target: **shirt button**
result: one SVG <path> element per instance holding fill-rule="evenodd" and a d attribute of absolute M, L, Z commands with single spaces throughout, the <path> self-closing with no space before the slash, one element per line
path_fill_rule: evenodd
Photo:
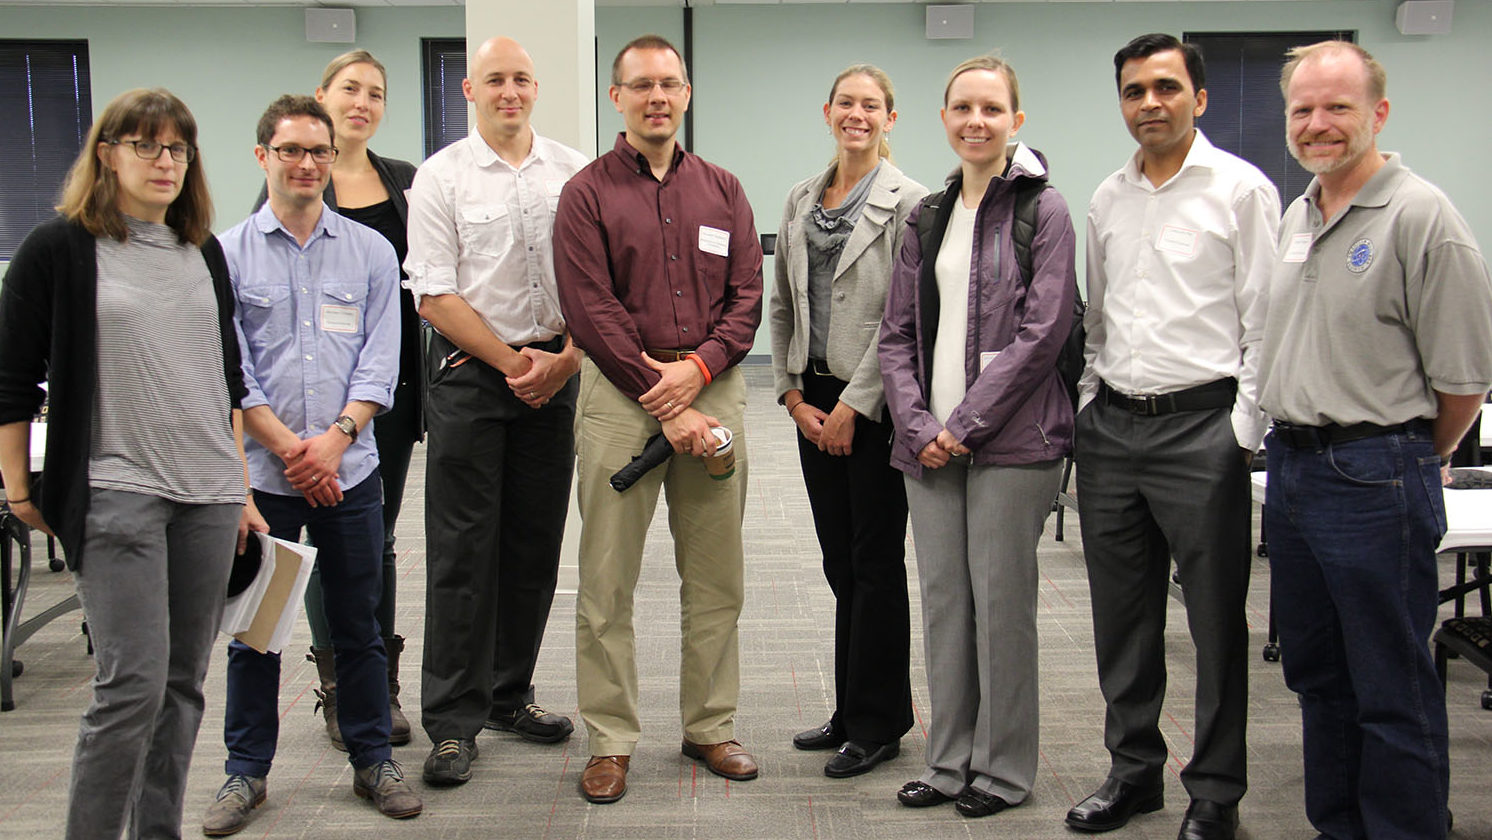
<path fill-rule="evenodd" d="M 682 327 L 681 332 L 685 333 L 689 332 L 687 327 Z"/>
<path fill-rule="evenodd" d="M 308 320 L 304 320 L 303 322 L 303 326 L 310 327 L 312 324 L 312 322 Z"/>
<path fill-rule="evenodd" d="M 353 299 L 353 295 L 350 293 L 344 293 L 344 299 L 349 300 L 349 301 Z"/>
<path fill-rule="evenodd" d="M 671 218 L 666 217 L 664 221 L 665 221 L 666 224 L 671 224 Z"/>
<path fill-rule="evenodd" d="M 304 287 L 303 286 L 300 290 L 301 293 L 304 294 L 308 293 L 308 289 Z"/>
<path fill-rule="evenodd" d="M 307 389 L 306 394 L 309 396 L 313 396 L 315 393 L 314 389 Z"/>
<path fill-rule="evenodd" d="M 305 356 L 305 360 L 310 361 L 314 360 L 314 358 L 312 354 L 306 354 Z"/>
<path fill-rule="evenodd" d="M 678 259 L 677 255 L 670 255 L 670 259 L 671 261 L 675 261 Z"/>
<path fill-rule="evenodd" d="M 676 296 L 680 297 L 682 296 L 682 292 L 683 291 L 680 290 L 676 291 Z"/>

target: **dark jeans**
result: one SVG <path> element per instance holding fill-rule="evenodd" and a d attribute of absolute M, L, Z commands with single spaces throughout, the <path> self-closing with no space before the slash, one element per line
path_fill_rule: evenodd
<path fill-rule="evenodd" d="M 849 739 L 881 743 L 897 741 L 913 723 L 909 673 L 910 639 L 905 550 L 907 507 L 905 485 L 900 472 L 889 465 L 892 424 L 857 417 L 850 456 L 831 456 L 798 434 L 799 455 L 827 580 L 836 597 L 835 630 L 835 727 Z M 834 377 L 804 373 L 804 398 L 812 405 L 830 413 L 847 383 Z"/>
<path fill-rule="evenodd" d="M 395 634 L 396 591 L 398 574 L 394 532 L 402 506 L 403 495 L 414 445 L 420 433 L 419 402 L 412 394 L 419 385 L 418 381 L 400 383 L 396 391 L 394 407 L 376 418 L 372 424 L 379 460 L 378 471 L 382 481 L 384 526 L 381 594 L 375 613 L 384 636 L 389 638 Z M 319 564 L 313 570 L 305 594 L 305 608 L 314 648 L 324 648 L 330 645 L 330 635 L 323 601 Z"/>
<path fill-rule="evenodd" d="M 426 499 L 427 582 L 426 629 L 422 668 L 422 723 L 432 741 L 475 737 L 492 711 L 512 711 L 533 700 L 532 677 L 554 594 L 574 463 L 574 421 L 578 384 L 575 377 L 540 409 L 529 408 L 512 394 L 502 373 L 473 358 L 457 368 L 438 369 L 439 362 L 454 346 L 438 333 L 431 338 L 429 390 L 426 405 L 428 440 Z"/>
<path fill-rule="evenodd" d="M 380 480 L 376 473 L 345 492 L 343 501 L 334 507 L 311 507 L 304 498 L 255 491 L 255 503 L 269 524 L 271 536 L 298 542 L 303 526 L 316 542 L 318 565 L 327 584 L 323 596 L 334 650 L 338 688 L 338 721 L 353 767 L 364 768 L 390 758 L 388 693 L 386 655 L 374 611 L 381 588 L 380 552 L 383 532 Z M 225 741 L 229 752 L 224 772 L 260 777 L 268 775 L 275 752 L 279 720 L 278 704 L 280 655 L 259 653 L 235 640 L 229 644 Z"/>
<path fill-rule="evenodd" d="M 1139 416 L 1097 400 L 1084 407 L 1075 421 L 1078 495 L 1083 546 L 1091 591 L 1098 679 L 1106 703 L 1105 742 L 1112 759 L 1110 776 L 1135 785 L 1160 781 L 1170 752 L 1158 725 L 1167 683 L 1165 636 L 1172 559 L 1180 577 L 1190 634 L 1196 650 L 1195 736 L 1192 756 L 1179 775 L 1191 798 L 1226 804 L 1238 803 L 1246 791 L 1247 631 L 1244 613 L 1251 563 L 1251 506 L 1249 474 L 1231 423 L 1229 408 L 1180 412 L 1159 416 Z"/>
<path fill-rule="evenodd" d="M 1273 609 L 1279 631 L 1286 684 L 1300 696 L 1303 724 L 1306 814 L 1317 830 L 1332 840 L 1355 838 L 1445 838 L 1448 780 L 1447 723 L 1443 692 L 1428 645 L 1438 608 L 1437 545 L 1447 527 L 1438 467 L 1428 423 L 1415 423 L 1410 432 L 1300 450 L 1272 437 L 1268 439 L 1268 500 L 1265 508 Z"/>

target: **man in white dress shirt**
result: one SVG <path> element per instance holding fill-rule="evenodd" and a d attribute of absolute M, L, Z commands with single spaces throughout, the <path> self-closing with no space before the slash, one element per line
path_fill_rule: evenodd
<path fill-rule="evenodd" d="M 419 169 L 410 192 L 407 281 L 423 316 L 435 329 L 427 352 L 427 596 L 422 688 L 423 725 L 433 744 L 422 774 L 430 784 L 452 785 L 467 782 L 477 750 L 475 737 L 485 725 L 543 743 L 564 740 L 574 729 L 570 720 L 536 705 L 531 679 L 554 593 L 573 466 L 573 424 L 580 354 L 567 335 L 555 287 L 551 238 L 554 208 L 564 182 L 589 162 L 581 153 L 535 134 L 529 123 L 538 88 L 531 56 L 511 38 L 490 38 L 475 51 L 462 91 L 476 105 L 477 131 L 430 157 Z"/>
<path fill-rule="evenodd" d="M 1101 183 L 1090 204 L 1087 240 L 1087 359 L 1075 429 L 1081 528 L 1092 596 L 1098 675 L 1107 707 L 1104 742 L 1112 758 L 1107 781 L 1066 815 L 1068 826 L 1104 832 L 1125 825 L 1132 815 L 1163 808 L 1163 777 L 1169 749 L 1158 725 L 1166 681 L 1164 634 L 1171 563 L 1175 559 L 1196 652 L 1197 683 L 1193 754 L 1180 776 L 1191 800 L 1179 834 L 1181 840 L 1232 840 L 1237 826 L 1237 803 L 1245 793 L 1246 655 L 1245 601 L 1250 569 L 1250 463 L 1267 426 L 1256 400 L 1258 357 L 1279 216 L 1278 192 L 1256 167 L 1215 147 L 1193 124 L 1206 108 L 1203 61 L 1196 48 L 1159 34 L 1138 37 L 1114 56 L 1122 113 L 1139 149 L 1128 163 Z"/>

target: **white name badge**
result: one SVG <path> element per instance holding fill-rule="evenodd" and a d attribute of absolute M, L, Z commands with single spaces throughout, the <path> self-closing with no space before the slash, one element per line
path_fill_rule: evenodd
<path fill-rule="evenodd" d="M 1312 242 L 1312 235 L 1308 233 L 1297 233 L 1292 236 L 1282 258 L 1284 263 L 1301 263 L 1305 261 L 1309 253 Z"/>
<path fill-rule="evenodd" d="M 700 250 L 709 253 L 724 257 L 728 256 L 730 232 L 708 226 L 700 225 L 698 244 Z"/>
<path fill-rule="evenodd" d="M 326 304 L 322 304 L 321 309 L 321 328 L 325 331 L 343 333 L 356 333 L 358 326 L 359 312 L 355 307 Z"/>
<path fill-rule="evenodd" d="M 980 353 L 980 357 L 979 370 L 982 372 L 991 363 L 996 359 L 1001 351 L 987 351 Z"/>
<path fill-rule="evenodd" d="M 1195 253 L 1199 234 L 1198 231 L 1171 225 L 1164 225 L 1156 244 L 1158 250 L 1183 256 L 1191 256 Z"/>

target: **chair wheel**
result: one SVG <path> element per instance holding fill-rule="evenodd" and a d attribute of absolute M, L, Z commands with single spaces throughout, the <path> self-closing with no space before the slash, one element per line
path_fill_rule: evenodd
<path fill-rule="evenodd" d="M 48 562 L 48 567 L 50 572 L 61 572 L 65 567 L 65 562 L 59 558 L 50 558 Z"/>
<path fill-rule="evenodd" d="M 1279 646 L 1274 643 L 1267 643 L 1263 649 L 1262 656 L 1265 661 L 1270 662 L 1280 662 L 1280 653 Z"/>
<path fill-rule="evenodd" d="M 12 660 L 12 676 L 13 678 L 21 676 L 25 667 L 22 662 L 18 660 Z"/>
<path fill-rule="evenodd" d="M 1483 692 L 1481 696 L 1481 705 L 1484 710 L 1492 711 L 1492 688 Z"/>
<path fill-rule="evenodd" d="M 1256 551 L 1256 556 L 1263 558 L 1268 558 L 1268 553 L 1267 544 L 1262 542 L 1258 544 Z"/>

